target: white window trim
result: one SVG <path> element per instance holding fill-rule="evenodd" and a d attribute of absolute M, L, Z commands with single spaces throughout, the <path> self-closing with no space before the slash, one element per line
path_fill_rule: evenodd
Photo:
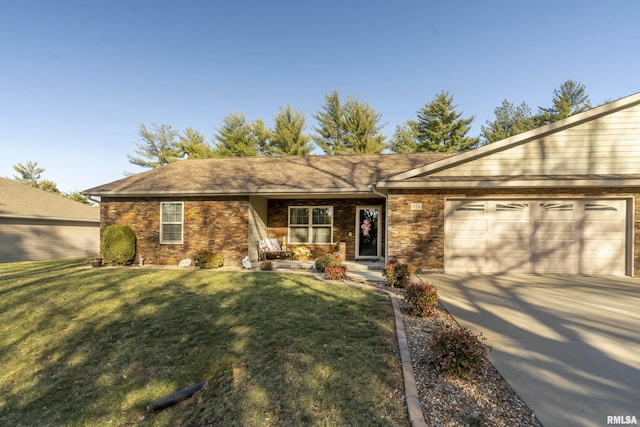
<path fill-rule="evenodd" d="M 334 226 L 334 216 L 335 210 L 333 205 L 329 206 L 314 206 L 288 206 L 288 224 L 287 229 L 288 237 L 287 241 L 292 245 L 313 244 L 333 244 Z M 303 242 L 291 242 L 291 230 L 292 226 L 291 221 L 291 209 L 309 209 L 309 222 L 306 226 L 308 230 L 307 235 L 307 241 Z M 313 210 L 318 208 L 321 209 L 331 208 L 331 224 L 312 224 L 313 220 Z M 311 240 L 313 234 L 312 232 L 313 228 L 325 228 L 330 227 L 330 242 L 326 243 L 313 243 Z M 293 224 L 293 228 L 302 228 L 305 226 L 301 224 Z"/>
<path fill-rule="evenodd" d="M 160 231 L 159 229 L 160 239 L 160 244 L 183 244 L 184 238 L 184 202 L 160 202 L 160 219 L 159 223 Z M 182 221 L 178 222 L 163 222 L 163 206 L 167 204 L 171 204 L 180 205 L 181 209 L 181 215 Z M 181 224 L 180 240 L 164 240 L 163 225 L 167 224 Z"/>

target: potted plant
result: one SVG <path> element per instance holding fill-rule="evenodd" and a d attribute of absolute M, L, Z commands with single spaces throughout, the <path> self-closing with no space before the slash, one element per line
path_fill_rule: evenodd
<path fill-rule="evenodd" d="M 300 261 L 304 261 L 308 260 L 311 256 L 311 251 L 306 247 L 304 246 L 301 246 L 293 248 L 292 253 L 292 258 L 295 260 Z"/>

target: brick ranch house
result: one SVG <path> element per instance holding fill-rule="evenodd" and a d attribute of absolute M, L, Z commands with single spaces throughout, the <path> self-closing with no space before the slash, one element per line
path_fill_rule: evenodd
<path fill-rule="evenodd" d="M 204 249 L 224 254 L 226 265 L 239 265 L 244 257 L 258 260 L 257 241 L 265 237 L 275 238 L 291 247 L 305 245 L 316 255 L 334 251 L 341 242 L 348 260 L 384 259 L 392 256 L 413 264 L 422 272 L 500 272 L 635 275 L 640 265 L 640 216 L 637 211 L 640 188 L 640 94 L 636 94 L 528 132 L 460 154 L 441 153 L 233 158 L 185 160 L 84 191 L 101 199 L 101 229 L 116 223 L 131 225 L 137 236 L 137 254 L 152 264 L 173 264 Z"/>

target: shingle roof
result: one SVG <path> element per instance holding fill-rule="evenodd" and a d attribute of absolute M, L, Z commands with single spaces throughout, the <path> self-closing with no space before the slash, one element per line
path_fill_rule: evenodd
<path fill-rule="evenodd" d="M 0 216 L 11 217 L 34 217 L 64 219 L 78 220 L 99 221 L 99 209 L 64 197 L 59 195 L 28 186 L 19 182 L 4 178 L 0 178 Z"/>
<path fill-rule="evenodd" d="M 348 156 L 298 156 L 223 158 L 185 160 L 174 163 L 84 191 L 85 194 L 100 196 L 124 196 L 206 194 L 306 194 L 347 193 L 370 192 L 369 186 L 381 180 L 408 170 L 434 162 L 453 155 L 449 153 L 414 153 L 409 154 L 352 155 Z"/>

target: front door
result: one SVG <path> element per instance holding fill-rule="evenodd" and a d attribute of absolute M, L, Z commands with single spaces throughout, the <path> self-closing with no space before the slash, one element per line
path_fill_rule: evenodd
<path fill-rule="evenodd" d="M 380 245 L 381 241 L 380 234 L 380 218 L 381 206 L 358 206 L 356 209 L 356 259 L 378 259 L 380 256 Z"/>

